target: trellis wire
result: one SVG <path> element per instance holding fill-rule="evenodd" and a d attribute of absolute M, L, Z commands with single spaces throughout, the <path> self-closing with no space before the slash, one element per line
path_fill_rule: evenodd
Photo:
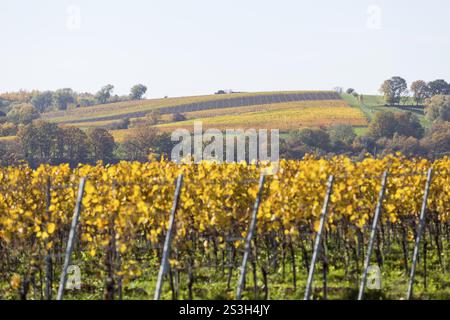
<path fill-rule="evenodd" d="M 259 181 L 259 188 L 255 202 L 253 210 L 250 224 L 249 229 L 245 242 L 245 250 L 242 263 L 240 275 L 238 282 L 236 298 L 239 301 L 242 297 L 242 293 L 244 286 L 245 279 L 246 273 L 246 267 L 247 263 L 250 253 L 251 247 L 251 243 L 255 230 L 257 220 L 257 216 L 259 209 L 260 204 L 264 186 L 265 179 L 265 175 L 262 174 Z"/>
<path fill-rule="evenodd" d="M 361 280 L 358 297 L 358 301 L 363 299 L 365 287 L 367 279 L 367 275 L 370 262 L 371 255 L 372 253 L 375 240 L 375 237 L 379 219 L 381 214 L 382 208 L 382 204 L 386 188 L 388 172 L 387 171 L 383 173 L 381 189 L 379 194 L 378 201 L 376 209 L 374 216 L 373 221 L 370 238 L 365 261 L 363 274 Z"/>
<path fill-rule="evenodd" d="M 314 249 L 308 276 L 305 293 L 304 300 L 309 300 L 311 293 L 312 285 L 314 274 L 315 266 L 317 258 L 320 248 L 321 240 L 324 228 L 327 215 L 329 201 L 331 196 L 332 189 L 333 187 L 334 177 L 335 176 L 331 175 L 328 180 L 327 186 L 327 190 L 322 210 L 319 228 L 315 241 L 314 245 Z"/>
<path fill-rule="evenodd" d="M 423 231 L 425 227 L 425 222 L 427 206 L 427 202 L 431 183 L 433 175 L 433 170 L 434 169 L 430 168 L 427 175 L 427 179 L 425 187 L 424 196 L 421 209 L 419 226 L 416 239 L 411 269 L 409 282 L 408 286 L 407 297 L 408 301 L 412 298 L 414 282 L 414 278 L 415 274 L 417 261 L 419 253 L 421 239 Z"/>
<path fill-rule="evenodd" d="M 160 269 L 158 275 L 157 282 L 154 295 L 154 300 L 159 300 L 161 295 L 163 279 L 167 271 L 169 261 L 168 261 L 170 253 L 170 245 L 172 237 L 173 229 L 175 221 L 175 215 L 177 210 L 182 186 L 183 182 L 183 176 L 184 175 L 180 174 L 177 179 L 175 192 L 173 204 L 171 211 L 169 220 L 169 224 L 165 240 L 162 258 Z"/>
<path fill-rule="evenodd" d="M 76 232 L 82 204 L 82 201 L 86 180 L 83 176 L 80 180 L 77 199 L 72 220 L 71 227 L 68 240 L 65 257 L 64 263 L 61 275 L 60 280 L 57 296 L 57 300 L 63 300 L 64 289 L 67 279 L 67 271 L 70 264 L 72 249 L 73 251 L 73 245 L 75 240 Z"/>

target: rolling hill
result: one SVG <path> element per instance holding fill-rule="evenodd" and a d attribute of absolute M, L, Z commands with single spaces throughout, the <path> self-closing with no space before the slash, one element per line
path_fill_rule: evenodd
<path fill-rule="evenodd" d="M 162 115 L 157 127 L 165 132 L 180 128 L 192 129 L 194 121 L 203 121 L 205 127 L 212 127 L 220 129 L 233 128 L 263 128 L 270 129 L 275 128 L 285 131 L 302 127 L 328 126 L 334 124 L 349 124 L 356 127 L 367 127 L 367 118 L 358 106 L 351 106 L 336 93 L 331 91 L 293 91 L 284 92 L 237 93 L 231 94 L 187 97 L 133 101 L 124 102 L 46 113 L 41 116 L 45 120 L 67 126 L 74 126 L 82 128 L 98 127 L 111 128 L 125 118 L 130 119 L 132 126 L 144 121 L 146 115 L 156 110 Z M 121 130 L 110 130 L 118 141 L 127 135 L 128 129 Z M 174 113 L 181 113 L 187 120 L 175 122 L 171 119 Z"/>
<path fill-rule="evenodd" d="M 264 92 L 260 93 L 240 93 L 224 95 L 217 95 L 199 96 L 175 98 L 129 101 L 83 108 L 77 108 L 65 111 L 52 112 L 43 114 L 42 118 L 59 123 L 73 123 L 99 121 L 116 120 L 126 118 L 139 118 L 156 109 L 162 114 L 167 114 L 191 112 L 204 110 L 219 109 L 245 106 L 269 104 L 303 101 L 332 100 L 341 100 L 340 96 L 333 92 Z"/>

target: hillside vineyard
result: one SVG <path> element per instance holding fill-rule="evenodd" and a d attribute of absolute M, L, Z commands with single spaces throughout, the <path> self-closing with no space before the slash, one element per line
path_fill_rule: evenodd
<path fill-rule="evenodd" d="M 270 94 L 252 95 L 248 95 L 237 97 L 220 98 L 220 96 L 215 96 L 209 97 L 210 100 L 184 104 L 177 104 L 159 107 L 158 110 L 161 114 L 167 114 L 193 112 L 205 110 L 229 108 L 256 105 L 275 104 L 280 103 L 306 101 L 335 100 L 341 100 L 341 97 L 336 92 L 312 92 L 310 93 Z M 117 120 L 125 117 L 137 118 L 145 116 L 150 111 L 137 111 L 124 114 L 114 115 L 108 115 L 96 117 L 96 121 Z M 92 119 L 80 119 L 76 120 L 67 120 L 59 121 L 60 124 L 77 122 L 79 123 L 92 121 Z"/>

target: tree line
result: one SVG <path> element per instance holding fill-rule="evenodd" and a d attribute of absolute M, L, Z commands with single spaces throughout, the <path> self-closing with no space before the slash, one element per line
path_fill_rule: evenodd
<path fill-rule="evenodd" d="M 438 79 L 433 81 L 427 82 L 423 80 L 417 80 L 411 83 L 409 90 L 407 81 L 403 78 L 398 76 L 395 76 L 384 81 L 380 87 L 380 91 L 383 95 L 387 104 L 390 105 L 398 105 L 402 103 L 407 103 L 411 97 L 417 106 L 424 104 L 426 100 L 438 95 L 450 95 L 450 84 L 443 79 Z"/>
<path fill-rule="evenodd" d="M 113 94 L 114 86 L 110 84 L 103 86 L 97 93 L 79 93 L 70 88 L 64 88 L 53 91 L 23 91 L 0 94 L 0 107 L 8 107 L 13 110 L 16 106 L 26 104 L 35 108 L 37 112 L 41 113 L 58 110 L 67 110 L 68 108 L 87 107 L 94 105 L 133 100 L 138 100 L 142 99 L 147 91 L 147 87 L 142 84 L 137 84 L 132 87 L 129 94 L 120 96 Z"/>
<path fill-rule="evenodd" d="M 9 111 L 6 112 L 0 111 L 0 136 L 12 136 L 17 135 L 20 125 L 27 125 L 40 118 L 42 113 L 50 111 L 65 110 L 69 108 L 76 108 L 109 103 L 142 99 L 147 90 L 146 85 L 138 84 L 132 87 L 129 95 L 123 96 L 113 95 L 114 85 L 107 85 L 103 87 L 95 94 L 87 93 L 78 93 L 69 88 L 43 92 L 37 91 L 22 91 L 10 93 L 5 93 L 0 96 L 0 107 Z"/>
<path fill-rule="evenodd" d="M 95 164 L 98 160 L 107 163 L 115 163 L 121 160 L 138 161 L 142 162 L 164 158 L 169 160 L 172 149 L 178 142 L 172 142 L 170 133 L 161 132 L 147 123 L 131 128 L 123 141 L 117 142 L 108 130 L 101 128 L 91 128 L 85 131 L 75 127 L 62 127 L 39 119 L 29 124 L 21 126 L 15 140 L 0 143 L 0 166 L 27 163 L 34 168 L 42 163 L 58 164 L 67 163 L 74 167 L 81 163 Z M 362 159 L 369 153 L 376 157 L 400 152 L 409 157 L 426 157 L 434 159 L 450 153 L 450 121 L 436 120 L 430 128 L 425 129 L 415 114 L 408 112 L 388 112 L 378 112 L 371 122 L 366 134 L 357 136 L 353 127 L 346 125 L 337 125 L 326 128 L 304 128 L 292 131 L 280 141 L 280 157 L 288 159 L 302 159 L 307 153 L 320 157 L 331 157 L 338 154 L 350 156 L 356 159 Z"/>
<path fill-rule="evenodd" d="M 430 128 L 424 128 L 417 116 L 411 112 L 403 112 L 381 111 L 374 115 L 365 134 L 357 136 L 353 127 L 346 125 L 338 125 L 325 128 L 306 128 L 290 132 L 288 136 L 283 142 L 281 149 L 282 157 L 287 158 L 300 159 L 306 154 L 314 154 L 318 156 L 332 156 L 340 153 L 362 159 L 368 152 L 374 156 L 382 156 L 399 152 L 411 157 L 419 157 L 436 158 L 450 154 L 450 96 L 437 95 L 430 99 L 426 108 L 427 117 L 431 124 Z"/>
<path fill-rule="evenodd" d="M 26 162 L 32 166 L 47 163 L 55 164 L 68 163 L 72 166 L 76 166 L 80 163 L 93 163 L 100 161 L 107 163 L 114 163 L 121 160 L 148 161 L 149 155 L 156 159 L 161 157 L 170 158 L 171 151 L 176 142 L 171 141 L 170 134 L 161 132 L 153 126 L 159 122 L 161 115 L 157 110 L 150 113 L 144 119 L 130 126 L 130 119 L 123 119 L 119 125 L 129 129 L 124 141 L 116 142 L 107 128 L 94 128 L 83 130 L 73 127 L 63 127 L 41 120 L 39 110 L 31 102 L 41 94 L 21 92 L 6 97 L 17 100 L 24 99 L 29 102 L 15 104 L 8 113 L 0 117 L 0 136 L 18 136 L 15 140 L 0 142 L 0 165 L 14 165 Z M 411 85 L 415 97 L 422 91 L 427 93 L 422 95 L 426 119 L 432 125 L 425 128 L 415 114 L 410 112 L 377 112 L 373 118 L 366 133 L 357 135 L 353 127 L 346 125 L 337 125 L 326 128 L 304 128 L 291 131 L 282 139 L 280 147 L 281 157 L 288 159 L 301 159 L 306 153 L 325 157 L 340 154 L 361 158 L 369 153 L 375 156 L 382 156 L 390 153 L 401 152 L 408 156 L 417 156 L 433 158 L 450 154 L 450 97 L 449 84 L 443 80 L 437 80 L 428 83 L 416 81 Z M 391 88 L 395 95 L 404 96 L 406 81 L 393 77 L 381 87 Z M 111 102 L 113 86 L 105 86 L 95 95 L 98 102 Z M 141 99 L 146 89 L 139 85 L 132 88 L 129 99 Z M 174 122 L 186 119 L 183 114 L 174 113 L 171 118 Z M 350 93 L 357 94 L 352 88 Z"/>
<path fill-rule="evenodd" d="M 5 166 L 26 163 L 33 167 L 46 163 L 55 165 L 68 162 L 73 168 L 82 163 L 95 164 L 98 160 L 108 165 L 122 160 L 139 161 L 148 161 L 149 156 L 156 159 L 162 156 L 168 157 L 174 144 L 170 138 L 170 134 L 160 132 L 150 125 L 144 124 L 133 128 L 123 142 L 118 143 L 107 129 L 101 128 L 91 128 L 84 130 L 74 127 L 63 127 L 56 124 L 44 121 L 39 119 L 29 124 L 20 126 L 16 139 L 0 143 L 0 165 Z"/>

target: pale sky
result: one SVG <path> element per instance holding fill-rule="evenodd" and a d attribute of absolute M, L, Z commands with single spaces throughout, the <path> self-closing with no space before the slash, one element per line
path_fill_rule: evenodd
<path fill-rule="evenodd" d="M 209 94 L 220 89 L 247 91 L 330 89 L 336 86 L 353 87 L 364 93 L 376 93 L 383 80 L 394 75 L 401 75 L 410 82 L 417 79 L 431 80 L 441 78 L 450 81 L 450 1 L 446 0 L 317 0 L 313 1 L 293 0 L 129 0 L 125 1 L 99 0 L 27 0 L 0 0 L 0 92 L 30 89 L 44 90 L 70 87 L 77 91 L 94 92 L 107 83 L 115 85 L 115 93 L 127 95 L 132 84 L 143 83 L 149 87 L 148 98 L 202 94 Z"/>

